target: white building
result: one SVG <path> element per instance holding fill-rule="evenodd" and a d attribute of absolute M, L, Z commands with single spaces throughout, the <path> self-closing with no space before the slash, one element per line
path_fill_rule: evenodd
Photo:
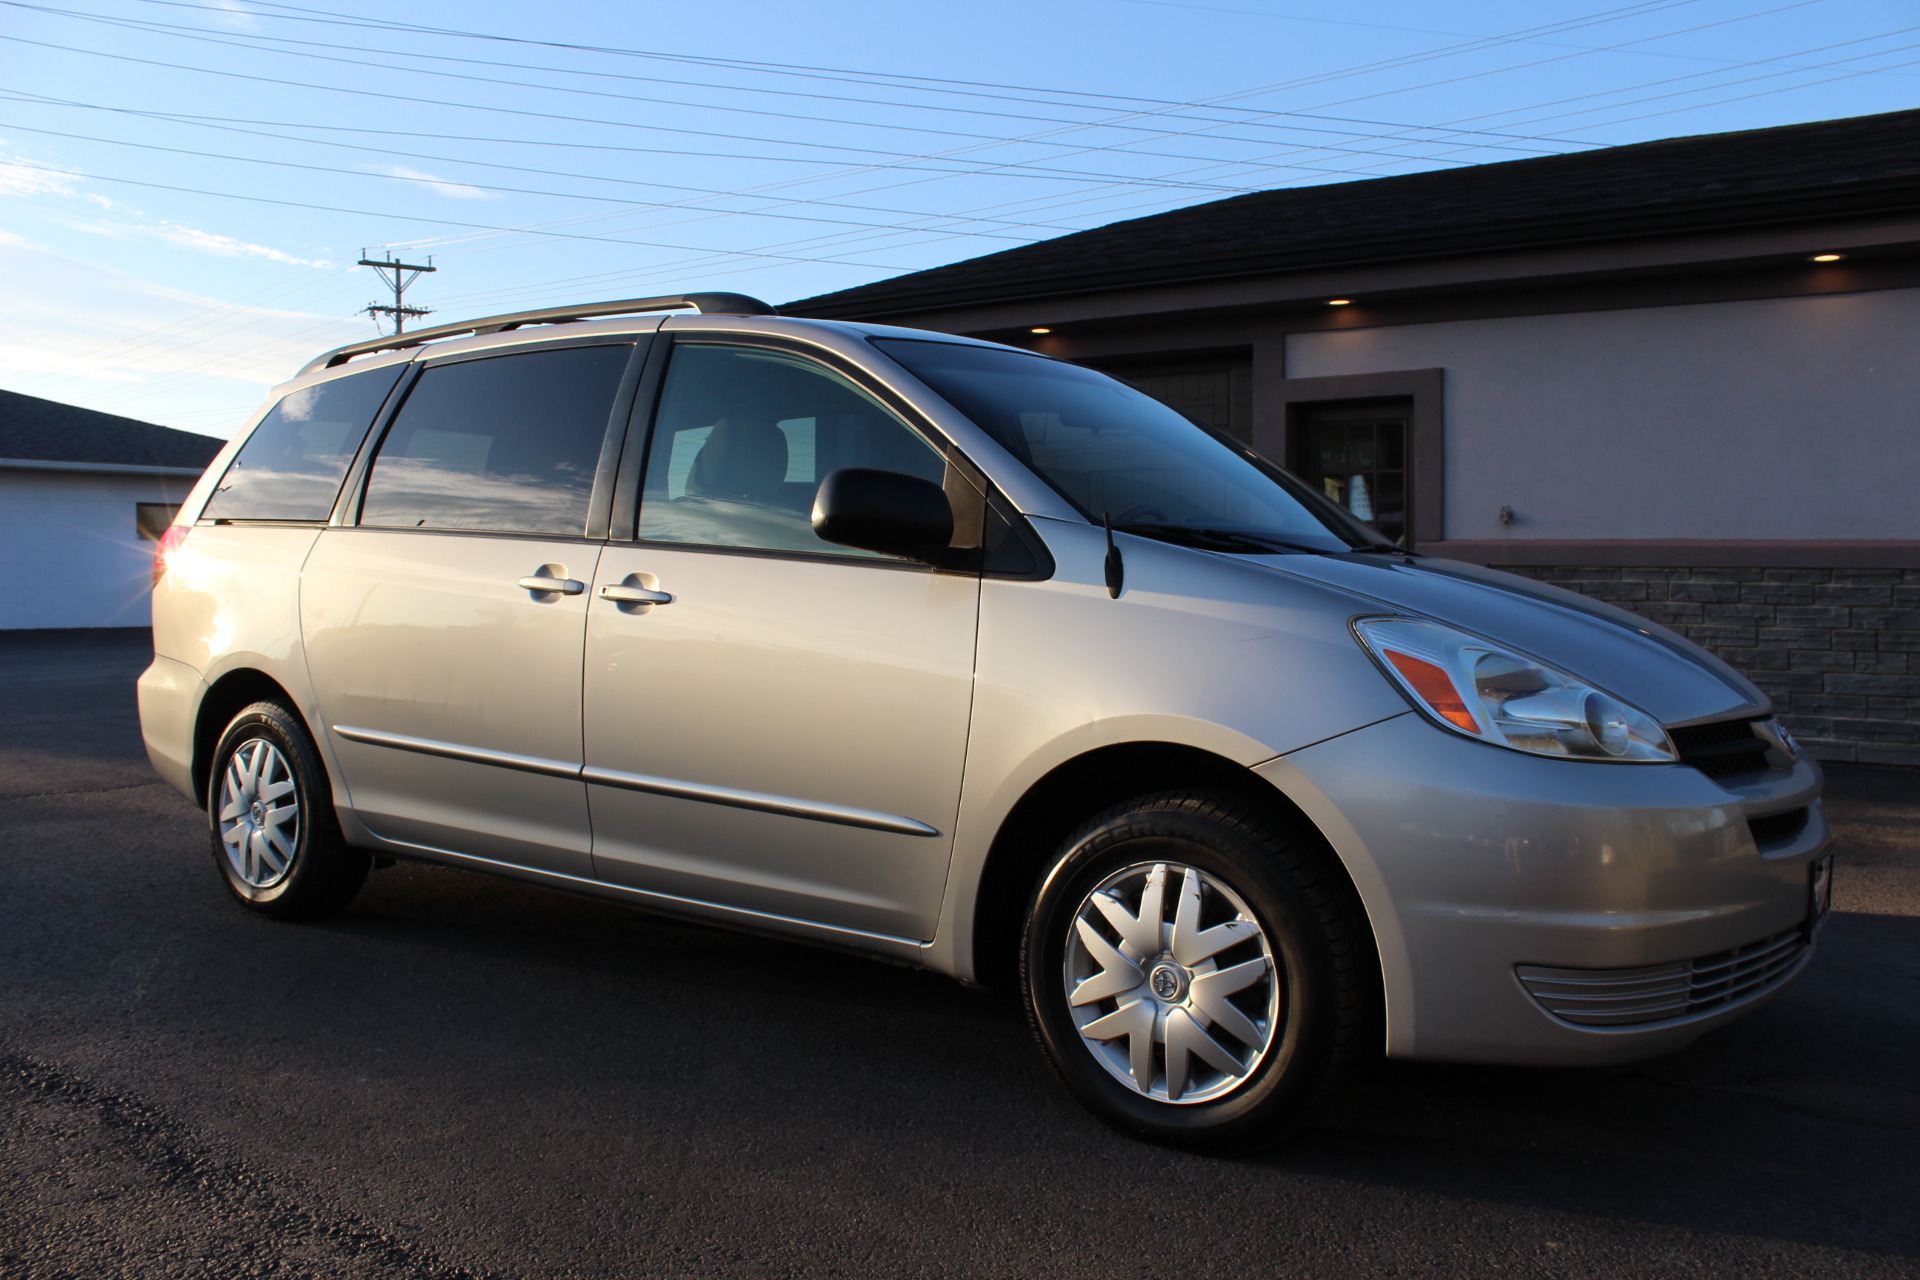
<path fill-rule="evenodd" d="M 0 543 L 8 553 L 0 559 L 0 630 L 150 626 L 151 569 L 156 541 L 189 489 L 223 444 L 217 439 L 12 392 L 0 391 Z"/>

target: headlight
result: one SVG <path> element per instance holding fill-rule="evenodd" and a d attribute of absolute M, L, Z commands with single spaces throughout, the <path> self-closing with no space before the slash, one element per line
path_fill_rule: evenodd
<path fill-rule="evenodd" d="M 1534 754 L 1618 762 L 1672 762 L 1678 758 L 1664 728 L 1646 713 L 1556 667 L 1465 632 L 1434 623 L 1401 618 L 1366 618 L 1355 620 L 1354 630 L 1382 667 L 1416 705 L 1443 726 L 1470 737 Z"/>

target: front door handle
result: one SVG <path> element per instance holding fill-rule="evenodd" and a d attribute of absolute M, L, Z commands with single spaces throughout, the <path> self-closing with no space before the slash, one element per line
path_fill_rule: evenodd
<path fill-rule="evenodd" d="M 518 579 L 518 587 L 539 594 L 572 596 L 584 593 L 587 584 L 564 576 L 552 576 L 548 567 L 538 574 Z"/>
<path fill-rule="evenodd" d="M 675 598 L 672 594 L 642 586 L 623 583 L 602 585 L 599 593 L 602 598 L 621 604 L 658 605 L 671 604 Z"/>

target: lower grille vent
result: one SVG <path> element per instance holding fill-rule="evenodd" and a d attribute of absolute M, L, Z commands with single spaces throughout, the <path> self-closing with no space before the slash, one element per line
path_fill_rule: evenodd
<path fill-rule="evenodd" d="M 1767 993 L 1785 979 L 1806 952 L 1806 933 L 1797 927 L 1745 946 L 1683 962 L 1629 969 L 1567 969 L 1528 965 L 1516 966 L 1517 975 L 1531 995 L 1552 1014 L 1564 1020 L 1586 1026 L 1626 1026 L 1661 1022 L 1739 1005 Z"/>
<path fill-rule="evenodd" d="M 1789 840 L 1803 832 L 1809 820 L 1809 808 L 1803 807 L 1798 809 L 1749 819 L 1750 830 L 1757 846 Z"/>

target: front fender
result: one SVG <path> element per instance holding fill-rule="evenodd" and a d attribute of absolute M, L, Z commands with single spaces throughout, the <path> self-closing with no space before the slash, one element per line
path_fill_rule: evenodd
<path fill-rule="evenodd" d="M 1041 582 L 989 579 L 982 584 L 974 706 L 947 892 L 928 964 L 968 979 L 974 975 L 973 919 L 987 858 L 1009 815 L 1033 787 L 1061 765 L 1104 747 L 1145 741 L 1187 747 L 1248 767 L 1408 710 L 1407 704 L 1360 649 L 1347 626 L 1358 605 L 1348 593 L 1226 557 L 1117 534 L 1125 562 L 1125 585 L 1118 598 L 1110 597 L 1104 579 L 1105 536 L 1090 525 L 1036 520 L 1057 565 L 1054 577 Z"/>

